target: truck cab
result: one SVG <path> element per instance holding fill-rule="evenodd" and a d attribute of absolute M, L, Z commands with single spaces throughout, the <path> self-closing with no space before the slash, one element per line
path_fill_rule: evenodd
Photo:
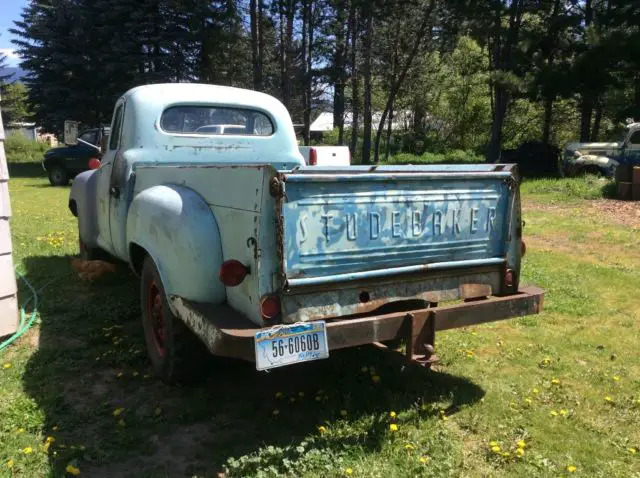
<path fill-rule="evenodd" d="M 291 118 L 283 104 L 272 96 L 249 90 L 211 85 L 181 83 L 148 85 L 130 89 L 115 104 L 109 142 L 98 169 L 78 174 L 71 189 L 68 208 L 78 219 L 80 253 L 87 261 L 101 256 L 125 262 L 140 278 L 142 319 L 149 357 L 156 374 L 168 383 L 202 371 L 200 352 L 252 361 L 260 371 L 326 358 L 333 350 L 367 344 L 404 343 L 408 359 L 432 364 L 435 331 L 540 312 L 543 292 L 536 288 L 520 288 L 523 242 L 517 169 L 513 165 L 363 166 L 308 166 L 298 147 Z M 235 125 L 226 132 L 220 125 Z"/>

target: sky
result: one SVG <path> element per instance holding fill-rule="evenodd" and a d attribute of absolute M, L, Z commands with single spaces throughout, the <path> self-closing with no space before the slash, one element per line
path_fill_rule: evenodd
<path fill-rule="evenodd" d="M 0 0 L 0 50 L 7 55 L 7 66 L 17 66 L 19 58 L 13 53 L 14 45 L 11 44 L 11 41 L 14 37 L 8 30 L 14 26 L 13 21 L 19 20 L 23 8 L 27 6 L 29 0 Z"/>

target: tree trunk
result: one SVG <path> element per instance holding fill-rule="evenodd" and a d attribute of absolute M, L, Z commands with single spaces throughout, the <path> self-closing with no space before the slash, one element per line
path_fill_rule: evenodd
<path fill-rule="evenodd" d="M 286 59 L 287 53 L 285 35 L 285 4 L 286 0 L 279 0 L 279 38 L 280 60 L 280 71 L 281 79 L 280 77 L 281 96 L 283 100 L 283 104 L 288 107 L 287 103 L 284 101 L 285 97 L 287 74 L 287 61 Z"/>
<path fill-rule="evenodd" d="M 250 0 L 250 13 L 251 35 L 252 60 L 253 68 L 253 88 L 258 91 L 262 90 L 262 77 L 260 57 L 261 56 L 260 47 L 260 30 L 262 26 L 258 4 L 258 0 Z"/>
<path fill-rule="evenodd" d="M 602 99 L 600 98 L 596 101 L 595 110 L 595 115 L 594 122 L 590 137 L 590 141 L 597 141 L 599 136 L 603 111 Z"/>
<path fill-rule="evenodd" d="M 310 139 L 310 131 L 312 99 L 312 86 L 313 82 L 312 67 L 313 41 L 313 0 L 305 0 L 307 12 L 307 32 L 308 36 L 305 71 L 305 96 L 304 123 L 304 139 L 305 145 L 309 145 Z"/>
<path fill-rule="evenodd" d="M 435 0 L 431 0 L 425 12 L 419 29 L 415 36 L 413 45 L 403 66 L 397 79 L 395 77 L 392 84 L 384 111 L 382 115 L 376 135 L 375 143 L 374 158 L 376 164 L 379 160 L 379 147 L 382 133 L 387 116 L 392 109 L 396 96 L 403 84 L 407 74 L 412 65 L 413 61 L 419 50 L 420 45 L 428 30 L 430 16 L 435 6 Z"/>
<path fill-rule="evenodd" d="M 394 113 L 393 109 L 393 105 L 392 105 L 389 111 L 387 126 L 386 140 L 385 157 L 385 161 L 388 161 L 390 154 L 390 147 L 392 131 L 393 117 L 394 119 L 393 113 Z"/>
<path fill-rule="evenodd" d="M 307 79 L 308 75 L 307 64 L 308 66 L 307 58 L 308 48 L 307 50 L 308 33 L 309 5 L 311 0 L 302 0 L 302 29 L 301 36 L 302 44 L 301 51 L 302 55 L 303 85 L 302 105 L 303 119 L 303 142 L 305 146 L 309 145 L 308 125 L 307 118 L 308 99 L 307 96 Z"/>
<path fill-rule="evenodd" d="M 286 43 L 285 47 L 287 52 L 286 57 L 286 62 L 285 89 L 284 96 L 286 108 L 290 108 L 291 104 L 291 77 L 293 72 L 291 70 L 291 62 L 293 54 L 292 48 L 293 38 L 293 29 L 295 8 L 296 0 L 287 0 L 287 10 L 286 39 Z"/>
<path fill-rule="evenodd" d="M 544 108 L 543 131 L 543 143 L 548 145 L 551 141 L 551 129 L 553 114 L 553 98 L 549 96 L 544 99 Z"/>
<path fill-rule="evenodd" d="M 359 130 L 359 83 L 357 57 L 357 40 L 359 31 L 357 27 L 358 21 L 356 6 L 356 2 L 352 1 L 350 6 L 349 21 L 351 33 L 351 65 L 352 69 L 351 73 L 352 93 L 352 123 L 350 149 L 352 157 L 355 157 Z"/>
<path fill-rule="evenodd" d="M 497 162 L 500 157 L 502 136 L 502 130 L 507 109 L 509 98 L 508 93 L 498 86 L 494 86 L 494 97 L 495 107 L 490 136 L 490 140 L 488 154 L 488 162 Z"/>
<path fill-rule="evenodd" d="M 580 107 L 581 120 L 580 118 L 580 142 L 589 142 L 591 137 L 591 127 L 593 108 L 593 99 L 590 93 L 584 93 Z"/>
<path fill-rule="evenodd" d="M 373 5 L 366 3 L 364 9 L 364 13 L 366 16 L 366 29 L 363 42 L 364 52 L 363 74 L 364 78 L 363 124 L 362 164 L 370 164 L 372 125 L 372 68 L 371 70 L 372 54 L 373 26 Z"/>
<path fill-rule="evenodd" d="M 336 24 L 337 28 L 336 37 L 336 47 L 333 66 L 335 76 L 333 110 L 333 126 L 338 128 L 338 145 L 344 144 L 344 118 L 345 100 L 346 64 L 347 46 L 350 34 L 351 22 L 347 22 L 347 31 L 345 37 L 344 28 L 345 19 L 344 15 L 347 6 L 345 0 L 337 2 L 337 17 Z"/>

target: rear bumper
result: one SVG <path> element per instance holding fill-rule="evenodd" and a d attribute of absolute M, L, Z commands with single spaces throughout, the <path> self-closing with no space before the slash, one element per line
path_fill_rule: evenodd
<path fill-rule="evenodd" d="M 340 318 L 327 321 L 327 334 L 329 350 L 333 350 L 386 341 L 404 340 L 408 343 L 407 352 L 410 358 L 415 358 L 424 353 L 424 344 L 433 343 L 434 331 L 451 329 L 540 313 L 543 307 L 544 291 L 536 287 L 526 287 L 509 296 L 491 297 L 453 305 L 356 318 Z M 227 306 L 195 303 L 173 295 L 170 299 L 173 308 L 181 319 L 202 339 L 212 354 L 222 356 L 254 361 L 254 337 L 260 328 Z"/>

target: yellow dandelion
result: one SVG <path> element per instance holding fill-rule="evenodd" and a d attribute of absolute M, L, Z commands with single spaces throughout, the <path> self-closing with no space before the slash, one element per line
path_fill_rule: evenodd
<path fill-rule="evenodd" d="M 526 442 L 523 440 L 519 440 L 517 443 L 517 447 L 520 448 L 525 448 L 526 446 Z"/>
<path fill-rule="evenodd" d="M 491 441 L 489 444 L 490 447 L 498 446 L 499 445 L 497 441 Z"/>
<path fill-rule="evenodd" d="M 361 372 L 363 373 L 367 373 L 369 370 L 370 369 L 366 366 L 365 366 L 361 368 Z"/>
<path fill-rule="evenodd" d="M 278 409 L 274 409 L 272 412 L 273 417 L 274 416 L 278 416 L 280 412 Z"/>
<path fill-rule="evenodd" d="M 524 449 L 522 448 L 518 448 L 515 452 L 516 455 L 520 457 L 524 455 L 525 453 Z"/>
<path fill-rule="evenodd" d="M 344 409 L 340 411 L 340 415 L 343 417 L 346 417 L 348 413 L 346 409 L 345 411 Z"/>
<path fill-rule="evenodd" d="M 505 452 L 504 453 L 503 451 L 502 456 L 507 457 L 511 456 L 509 455 L 511 454 L 507 451 Z"/>
<path fill-rule="evenodd" d="M 528 405 L 532 404 L 532 400 L 528 397 L 524 400 Z"/>
<path fill-rule="evenodd" d="M 495 445 L 497 446 L 491 446 L 491 451 L 495 453 L 499 453 L 501 450 L 500 446 Z"/>
<path fill-rule="evenodd" d="M 391 418 L 396 418 L 397 415 L 395 411 L 391 411 L 390 410 L 389 415 Z"/>
<path fill-rule="evenodd" d="M 560 416 L 564 416 L 568 415 L 568 410 L 564 409 L 560 410 Z"/>
<path fill-rule="evenodd" d="M 535 388 L 533 390 L 534 395 L 535 394 L 539 394 L 539 389 Z"/>
<path fill-rule="evenodd" d="M 391 432 L 395 432 L 398 431 L 398 425 L 396 424 L 391 424 L 390 423 L 389 428 Z"/>
<path fill-rule="evenodd" d="M 24 433 L 25 429 L 23 428 L 18 428 L 16 432 L 18 434 Z"/>
<path fill-rule="evenodd" d="M 120 407 L 118 408 L 116 408 L 112 413 L 113 416 L 115 417 L 119 416 L 123 413 L 124 409 L 125 408 Z"/>
<path fill-rule="evenodd" d="M 6 463 L 7 468 L 12 469 L 14 465 L 14 461 L 13 459 L 9 459 Z"/>
<path fill-rule="evenodd" d="M 634 454 L 636 454 L 638 451 L 638 449 L 634 447 L 630 447 L 632 448 L 628 448 L 629 453 Z"/>
<path fill-rule="evenodd" d="M 124 427 L 126 423 L 125 422 L 123 419 L 121 419 L 118 421 L 118 425 L 122 427 Z"/>
<path fill-rule="evenodd" d="M 3 365 L 3 369 L 8 369 L 12 367 L 12 364 L 10 363 L 4 363 Z"/>
<path fill-rule="evenodd" d="M 604 397 L 604 399 L 605 401 L 610 403 L 614 401 L 613 400 L 612 397 L 611 397 L 607 395 L 607 396 Z"/>
<path fill-rule="evenodd" d="M 352 475 L 353 473 L 353 472 L 352 468 L 346 468 L 345 470 L 345 474 L 348 475 Z"/>
<path fill-rule="evenodd" d="M 315 397 L 315 401 L 318 402 L 322 400 L 322 397 L 318 395 L 318 396 Z"/>
<path fill-rule="evenodd" d="M 318 429 L 318 431 L 322 434 L 326 433 L 327 430 L 326 427 L 322 426 L 319 426 Z"/>
<path fill-rule="evenodd" d="M 474 331 L 470 333 L 472 334 L 470 335 L 477 336 L 477 332 Z"/>
<path fill-rule="evenodd" d="M 555 385 L 559 385 L 560 383 L 559 379 L 555 378 L 551 380 L 551 384 Z"/>
<path fill-rule="evenodd" d="M 406 444 L 405 447 L 405 449 L 409 450 L 413 450 L 414 448 L 415 447 L 411 444 Z"/>
<path fill-rule="evenodd" d="M 156 407 L 154 411 L 155 415 L 160 415 L 162 413 L 162 409 L 160 407 Z"/>
<path fill-rule="evenodd" d="M 554 410 L 553 410 L 549 413 L 551 414 L 549 415 L 554 417 L 558 415 L 558 412 Z"/>
<path fill-rule="evenodd" d="M 467 351 L 466 354 L 467 357 L 472 358 L 474 356 L 474 352 L 472 351 Z"/>
<path fill-rule="evenodd" d="M 567 468 L 566 468 L 569 473 L 575 473 L 573 472 L 577 471 L 577 467 L 573 465 L 568 465 Z"/>
<path fill-rule="evenodd" d="M 281 392 L 276 392 L 275 397 L 277 399 L 279 399 L 283 397 L 283 393 Z"/>
<path fill-rule="evenodd" d="M 80 473 L 80 469 L 70 464 L 65 468 L 65 470 L 66 472 L 74 476 L 78 476 Z"/>
<path fill-rule="evenodd" d="M 33 453 L 33 451 L 32 447 L 26 447 L 21 451 L 25 454 L 29 454 Z"/>
<path fill-rule="evenodd" d="M 380 376 L 376 375 L 374 375 L 370 378 L 372 378 L 373 383 L 378 383 L 380 380 Z"/>
<path fill-rule="evenodd" d="M 135 377 L 139 376 L 139 372 L 135 371 L 132 373 L 133 378 L 134 377 Z"/>
<path fill-rule="evenodd" d="M 620 379 L 620 377 L 616 375 L 615 375 L 612 377 L 614 381 L 619 381 Z"/>
<path fill-rule="evenodd" d="M 428 457 L 423 457 L 425 456 L 421 457 L 420 458 L 420 463 L 425 464 L 431 459 Z"/>

